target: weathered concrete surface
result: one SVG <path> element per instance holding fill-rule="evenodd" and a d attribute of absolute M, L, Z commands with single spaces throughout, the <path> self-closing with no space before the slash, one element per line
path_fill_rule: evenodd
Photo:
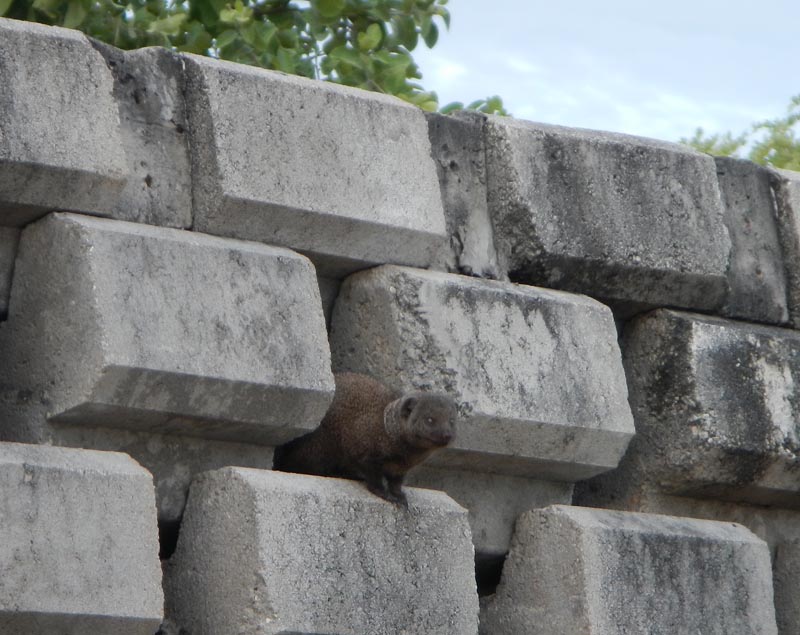
<path fill-rule="evenodd" d="M 341 281 L 336 279 L 328 278 L 319 276 L 317 280 L 324 314 L 327 328 L 329 327 L 331 319 L 333 308 L 341 286 Z"/>
<path fill-rule="evenodd" d="M 770 558 L 767 544 L 737 524 L 562 506 L 529 512 L 520 517 L 498 591 L 481 616 L 481 632 L 492 635 L 568 633 L 572 635 L 600 635 L 626 633 L 647 633 L 651 635 L 671 635 L 675 633 L 702 633 L 706 635 L 777 634 L 772 597 Z"/>
<path fill-rule="evenodd" d="M 797 633 L 800 628 L 800 598 L 797 593 L 798 585 L 800 581 L 800 536 L 792 540 L 778 545 L 773 567 L 775 594 L 775 604 L 778 629 L 781 635 L 788 635 L 792 633 Z"/>
<path fill-rule="evenodd" d="M 468 635 L 477 633 L 478 604 L 474 576 L 473 553 L 466 512 L 442 493 L 408 489 L 409 510 L 400 509 L 368 493 L 362 484 L 351 481 L 236 468 L 228 468 L 198 476 L 192 486 L 177 549 L 165 574 L 168 620 L 195 635 L 314 633 L 337 635 L 398 635 L 405 633 Z"/>
<path fill-rule="evenodd" d="M 110 212 L 110 216 L 122 220 L 181 228 L 191 227 L 192 221 L 191 170 L 187 138 L 182 57 L 168 49 L 159 47 L 147 48 L 126 52 L 93 40 L 94 47 L 102 54 L 114 77 L 114 95 L 119 111 L 121 139 L 127 161 L 128 182 Z"/>
<path fill-rule="evenodd" d="M 0 632 L 31 635 L 85 635 L 89 633 L 111 633 L 122 635 L 153 635 L 161 621 L 163 600 L 152 476 L 124 454 L 0 443 L 0 602 Z"/>
<path fill-rule="evenodd" d="M 447 467 L 567 481 L 579 480 L 615 467 L 634 431 L 613 320 L 609 308 L 586 297 L 514 284 L 386 265 L 347 277 L 335 305 L 330 338 L 334 370 L 368 373 L 400 391 L 433 389 L 451 394 L 459 404 L 460 415 L 455 443 L 432 457 L 429 463 Z"/>
<path fill-rule="evenodd" d="M 572 502 L 573 484 L 565 482 L 552 482 L 498 474 L 474 472 L 466 470 L 452 470 L 422 466 L 410 472 L 406 482 L 411 486 L 442 490 L 469 511 L 469 519 L 473 541 L 478 556 L 482 558 L 501 557 L 507 553 L 517 517 L 528 510 L 556 504 L 568 504 Z"/>
<path fill-rule="evenodd" d="M 586 293 L 615 302 L 708 309 L 718 309 L 725 299 L 730 242 L 724 222 L 713 159 L 681 145 L 616 134 L 530 123 L 509 118 L 489 117 L 485 125 L 489 209 L 494 226 L 495 244 L 514 281 Z"/>
<path fill-rule="evenodd" d="M 317 425 L 332 398 L 333 386 L 323 315 L 314 271 L 307 259 L 283 249 L 176 230 L 67 214 L 52 214 L 22 231 L 9 318 L 0 334 L 1 380 L 0 416 L 6 421 L 2 433 L 7 439 L 40 441 L 53 435 L 47 428 L 31 429 L 30 409 L 44 403 L 49 423 L 119 427 L 254 443 L 277 444 Z"/>
<path fill-rule="evenodd" d="M 788 292 L 788 306 L 791 325 L 796 328 L 800 327 L 800 173 L 786 170 L 772 170 L 772 186 L 776 200 L 776 205 L 778 232 L 785 269 Z"/>
<path fill-rule="evenodd" d="M 0 319 L 3 319 L 7 313 L 13 272 L 19 236 L 19 230 L 15 228 L 5 227 L 0 227 Z"/>
<path fill-rule="evenodd" d="M 0 19 L 0 196 L 0 225 L 21 225 L 53 209 L 108 214 L 126 182 L 126 164 L 120 136 L 117 109 L 112 97 L 113 79 L 102 58 L 80 32 L 13 20 Z"/>
<path fill-rule="evenodd" d="M 485 150 L 483 138 L 484 115 L 472 112 L 465 112 L 459 114 L 446 116 L 435 113 L 426 113 L 429 135 L 433 157 L 436 164 L 449 239 L 450 249 L 442 251 L 434 263 L 440 268 L 457 273 L 501 280 L 506 275 L 500 267 L 494 243 L 491 220 L 488 213 L 486 182 Z"/>
<path fill-rule="evenodd" d="M 665 494 L 656 487 L 643 481 L 627 470 L 623 469 L 609 473 L 609 477 L 576 484 L 575 504 L 657 514 L 662 514 L 737 523 L 745 526 L 769 546 L 773 563 L 773 581 L 775 605 L 779 634 L 784 635 L 793 635 L 800 632 L 800 603 L 797 596 L 797 589 L 800 582 L 800 569 L 797 564 L 796 546 L 800 540 L 800 511 L 717 500 L 701 499 Z"/>
<path fill-rule="evenodd" d="M 753 321 L 779 324 L 788 322 L 787 280 L 776 222 L 776 209 L 771 184 L 771 175 L 770 171 L 749 161 L 727 157 L 715 157 L 726 222 L 732 242 L 731 260 L 728 275 L 730 292 L 722 312 L 726 316 Z"/>
<path fill-rule="evenodd" d="M 446 243 L 444 219 L 435 168 L 431 158 L 425 118 L 420 110 L 395 98 L 251 67 L 186 55 L 187 97 L 193 163 L 195 228 L 205 232 L 286 246 L 307 253 L 324 275 L 335 277 L 371 264 L 387 262 L 427 266 Z"/>
<path fill-rule="evenodd" d="M 800 379 L 800 332 L 672 311 L 660 310 L 642 317 L 627 326 L 622 342 L 623 354 L 637 434 L 621 466 L 623 481 L 645 480 L 660 486 L 663 491 L 795 507 L 800 506 L 800 427 L 800 403 L 797 398 Z"/>
<path fill-rule="evenodd" d="M 273 453 L 272 448 L 259 445 L 212 440 L 188 436 L 182 436 L 108 428 L 71 426 L 56 426 L 51 431 L 53 440 L 60 444 L 73 447 L 118 451 L 128 454 L 152 474 L 155 487 L 156 502 L 159 522 L 178 524 L 182 516 L 191 482 L 196 474 L 229 466 L 237 466 L 262 469 L 271 469 Z"/>

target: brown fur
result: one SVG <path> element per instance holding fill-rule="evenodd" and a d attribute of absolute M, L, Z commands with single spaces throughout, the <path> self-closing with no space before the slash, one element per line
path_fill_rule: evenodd
<path fill-rule="evenodd" d="M 453 440 L 456 411 L 452 398 L 440 394 L 414 393 L 400 396 L 380 382 L 365 375 L 344 373 L 335 375 L 336 389 L 334 399 L 320 426 L 315 430 L 276 448 L 273 465 L 274 470 L 364 480 L 370 492 L 395 503 L 407 505 L 401 485 L 407 472 L 427 458 L 432 452 L 445 446 Z"/>

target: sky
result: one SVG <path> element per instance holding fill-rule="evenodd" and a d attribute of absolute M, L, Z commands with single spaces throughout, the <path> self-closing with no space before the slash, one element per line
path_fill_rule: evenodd
<path fill-rule="evenodd" d="M 800 3 L 796 0 L 727 0 L 674 0 L 667 2 L 616 0 L 592 1 L 450 0 L 451 30 L 442 29 L 437 45 L 429 50 L 422 43 L 412 53 L 423 74 L 422 86 L 438 93 L 441 105 L 454 101 L 465 102 L 497 94 L 514 117 L 540 122 L 626 133 L 673 141 L 690 136 L 699 125 L 709 133 L 730 131 L 737 134 L 749 128 L 752 122 L 784 115 L 792 96 L 800 93 Z"/>

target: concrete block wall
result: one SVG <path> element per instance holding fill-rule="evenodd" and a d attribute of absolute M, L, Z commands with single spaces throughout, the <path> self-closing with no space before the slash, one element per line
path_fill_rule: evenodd
<path fill-rule="evenodd" d="M 0 630 L 14 633 L 271 634 L 740 633 L 800 633 L 798 549 L 800 542 L 800 231 L 800 175 L 707 156 L 667 142 L 478 115 L 427 115 L 393 98 L 156 48 L 124 52 L 59 28 L 0 19 L 0 489 Z M 435 390 L 450 393 L 460 410 L 456 442 L 409 475 L 409 510 L 395 508 L 352 481 L 271 472 L 273 447 L 317 426 L 333 396 L 333 372 L 365 372 L 400 390 Z"/>

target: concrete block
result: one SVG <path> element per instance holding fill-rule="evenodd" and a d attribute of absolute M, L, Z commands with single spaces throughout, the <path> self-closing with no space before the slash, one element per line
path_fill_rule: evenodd
<path fill-rule="evenodd" d="M 786 635 L 800 631 L 800 598 L 797 593 L 797 589 L 800 582 L 800 536 L 794 540 L 785 542 L 778 546 L 773 568 L 774 572 L 775 602 L 776 615 L 779 633 Z"/>
<path fill-rule="evenodd" d="M 193 168 L 195 229 L 210 233 L 286 246 L 309 255 L 323 275 L 334 277 L 384 261 L 426 267 L 445 244 L 445 222 L 424 116 L 420 110 L 396 98 L 203 57 L 185 56 Z"/>
<path fill-rule="evenodd" d="M 797 395 L 800 378 L 800 333 L 787 329 L 749 324 L 698 315 L 659 310 L 629 323 L 621 342 L 637 433 L 625 460 L 639 476 L 668 492 L 750 501 L 760 504 L 800 506 L 800 483 L 796 477 L 800 466 L 800 433 L 797 426 L 800 410 Z"/>
<path fill-rule="evenodd" d="M 51 437 L 53 441 L 65 446 L 106 451 L 119 451 L 128 454 L 153 475 L 158 515 L 160 523 L 177 527 L 183 514 L 190 484 L 196 474 L 229 466 L 271 469 L 273 453 L 272 448 L 260 445 L 213 440 L 190 436 L 184 436 L 99 427 L 58 426 L 51 429 Z"/>
<path fill-rule="evenodd" d="M 574 484 L 566 482 L 553 482 L 499 474 L 475 472 L 467 470 L 448 470 L 424 465 L 410 472 L 406 482 L 409 486 L 433 489 L 444 491 L 458 503 L 469 511 L 469 520 L 474 545 L 479 559 L 503 558 L 508 551 L 516 519 L 523 512 L 556 504 L 571 504 Z"/>
<path fill-rule="evenodd" d="M 628 460 L 624 460 L 621 469 L 587 482 L 575 484 L 575 504 L 597 507 L 609 507 L 613 509 L 679 516 L 742 524 L 768 544 L 773 562 L 773 580 L 775 607 L 779 634 L 790 635 L 800 632 L 800 604 L 797 599 L 798 578 L 797 547 L 800 542 L 800 511 L 717 500 L 701 499 L 665 494 L 655 486 L 639 479 L 631 470 Z"/>
<path fill-rule="evenodd" d="M 725 225 L 713 159 L 684 146 L 624 135 L 530 123 L 509 118 L 489 117 L 485 126 L 489 209 L 494 226 L 495 244 L 514 281 L 586 293 L 617 303 L 656 306 L 666 305 L 710 310 L 720 308 L 726 296 L 730 242 Z"/>
<path fill-rule="evenodd" d="M 163 606 L 155 508 L 151 475 L 126 455 L 51 447 L 0 443 L 0 623 L 0 633 L 35 635 L 84 635 L 88 633 L 113 633 L 117 635 L 152 635 L 161 623 Z"/>
<path fill-rule="evenodd" d="M 384 265 L 346 278 L 335 305 L 330 338 L 334 370 L 368 373 L 401 392 L 431 389 L 448 393 L 459 403 L 459 419 L 455 443 L 432 457 L 428 462 L 445 467 L 567 481 L 580 480 L 616 466 L 634 432 L 614 323 L 609 308 L 589 298 L 548 290 L 437 272 Z"/>
<path fill-rule="evenodd" d="M 772 170 L 772 187 L 775 194 L 778 232 L 785 269 L 787 289 L 789 314 L 791 325 L 795 328 L 800 327 L 800 173 L 786 170 Z"/>
<path fill-rule="evenodd" d="M 519 520 L 498 591 L 481 616 L 481 632 L 494 635 L 570 633 L 576 635 L 701 633 L 708 635 L 777 634 L 776 621 L 772 600 L 771 564 L 767 545 L 748 530 L 736 524 L 653 515 L 560 506 L 525 513 Z"/>
<path fill-rule="evenodd" d="M 747 320 L 779 324 L 788 322 L 787 282 L 781 247 L 777 230 L 775 200 L 772 192 L 770 171 L 749 161 L 727 157 L 715 157 L 726 222 L 732 242 L 731 260 L 728 273 L 730 292 L 722 312 L 725 316 Z"/>
<path fill-rule="evenodd" d="M 114 95 L 119 111 L 121 139 L 127 161 L 128 181 L 109 214 L 115 219 L 188 229 L 192 225 L 191 170 L 186 130 L 187 126 L 184 102 L 184 88 L 183 62 L 181 56 L 163 47 L 145 48 L 127 52 L 93 40 L 94 47 L 102 54 L 114 77 Z"/>
<path fill-rule="evenodd" d="M 0 415 L 8 422 L 6 433 L 37 441 L 52 435 L 47 429 L 27 430 L 29 407 L 44 403 L 49 424 L 116 427 L 262 444 L 279 443 L 316 426 L 326 411 L 334 388 L 321 303 L 314 271 L 308 260 L 288 250 L 176 230 L 68 214 L 54 214 L 26 228 L 21 237 L 12 297 L 12 311 L 0 336 L 0 356 L 8 361 L 0 371 L 6 395 Z"/>
<path fill-rule="evenodd" d="M 408 489 L 409 510 L 403 510 L 368 493 L 362 484 L 350 481 L 238 468 L 229 468 L 200 475 L 192 486 L 177 548 L 165 574 L 168 620 L 195 635 L 322 633 L 329 635 L 398 635 L 405 633 L 476 635 L 478 606 L 474 575 L 473 551 L 465 511 L 442 493 Z"/>
<path fill-rule="evenodd" d="M 484 115 L 472 112 L 464 112 L 459 114 L 446 116 L 435 113 L 426 113 L 429 135 L 433 157 L 436 164 L 449 239 L 450 250 L 443 250 L 436 262 L 437 268 L 468 275 L 502 280 L 505 274 L 501 269 L 494 244 L 492 226 L 488 211 L 486 181 L 485 150 L 483 138 Z"/>
<path fill-rule="evenodd" d="M 5 227 L 0 227 L 0 320 L 6 316 L 8 309 L 8 302 L 10 294 L 14 265 L 19 237 L 19 230 L 15 228 Z"/>
<path fill-rule="evenodd" d="M 341 286 L 341 281 L 336 279 L 326 278 L 319 276 L 318 283 L 322 304 L 324 314 L 327 328 L 329 327 L 331 319 L 333 308 Z"/>
<path fill-rule="evenodd" d="M 3 123 L 0 139 L 0 225 L 13 226 L 22 225 L 51 210 L 72 210 L 106 215 L 114 205 L 126 181 L 126 163 L 120 135 L 117 108 L 112 97 L 113 79 L 102 58 L 83 35 L 76 31 L 0 18 L 0 119 Z"/>

